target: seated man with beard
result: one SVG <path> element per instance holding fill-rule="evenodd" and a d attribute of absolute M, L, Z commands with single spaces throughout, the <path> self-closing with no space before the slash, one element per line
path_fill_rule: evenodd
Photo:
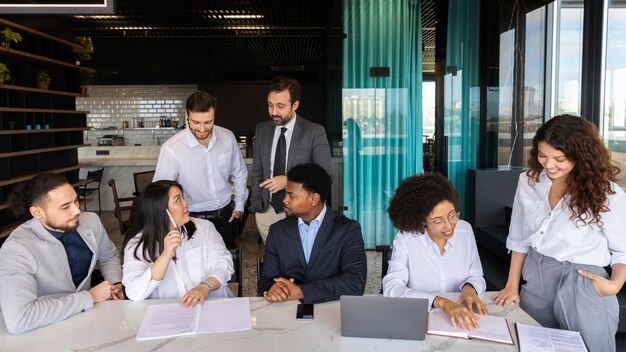
<path fill-rule="evenodd" d="M 300 300 L 304 303 L 320 303 L 339 299 L 341 295 L 363 295 L 367 273 L 367 265 L 361 228 L 358 222 L 347 218 L 327 207 L 325 203 L 331 188 L 331 177 L 320 165 L 310 163 L 294 166 L 287 174 L 286 194 L 283 200 L 284 209 L 288 217 L 270 226 L 258 292 L 270 302 Z"/>
<path fill-rule="evenodd" d="M 63 320 L 75 314 L 92 308 L 93 304 L 112 299 L 124 299 L 123 288 L 121 284 L 122 274 L 119 256 L 97 215 L 93 213 L 81 213 L 76 192 L 63 175 L 47 173 L 36 176 L 15 190 L 9 197 L 9 202 L 16 217 L 32 216 L 32 218 L 15 229 L 0 249 L 0 306 L 8 331 L 12 333 L 20 333 Z M 97 263 L 106 280 L 91 288 L 91 276 Z"/>

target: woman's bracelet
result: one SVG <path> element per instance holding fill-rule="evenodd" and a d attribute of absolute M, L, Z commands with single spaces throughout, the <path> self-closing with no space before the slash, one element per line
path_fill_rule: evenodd
<path fill-rule="evenodd" d="M 201 283 L 204 284 L 208 287 L 209 291 L 209 293 L 213 291 L 214 291 L 214 287 L 210 282 L 205 279 L 204 281 L 203 279 Z"/>

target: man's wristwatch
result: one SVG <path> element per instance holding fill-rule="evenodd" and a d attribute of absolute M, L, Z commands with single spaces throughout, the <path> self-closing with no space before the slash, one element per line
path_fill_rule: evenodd
<path fill-rule="evenodd" d="M 209 282 L 206 280 L 202 280 L 201 284 L 205 284 L 208 288 L 209 289 L 209 293 L 213 291 L 214 290 L 214 286 Z"/>

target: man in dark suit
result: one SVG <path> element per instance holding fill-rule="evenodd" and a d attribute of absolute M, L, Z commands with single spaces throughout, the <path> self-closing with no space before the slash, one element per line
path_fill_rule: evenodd
<path fill-rule="evenodd" d="M 271 81 L 267 90 L 267 101 L 269 114 L 272 120 L 259 123 L 256 128 L 255 137 L 255 146 L 251 176 L 250 212 L 254 212 L 258 230 L 265 243 L 270 225 L 286 217 L 281 203 L 284 196 L 284 190 L 287 183 L 286 172 L 296 165 L 306 163 L 315 163 L 321 166 L 332 176 L 332 166 L 330 149 L 324 128 L 301 117 L 296 114 L 301 96 L 301 87 L 298 81 L 284 76 L 278 76 Z"/>
<path fill-rule="evenodd" d="M 268 301 L 273 302 L 299 299 L 306 303 L 315 303 L 336 300 L 342 295 L 363 295 L 367 273 L 367 266 L 361 229 L 359 223 L 335 212 L 324 204 L 330 191 L 331 178 L 320 165 L 310 163 L 295 166 L 288 173 L 284 208 L 289 217 L 272 225 L 266 242 L 264 263 L 262 269 L 259 291 Z"/>

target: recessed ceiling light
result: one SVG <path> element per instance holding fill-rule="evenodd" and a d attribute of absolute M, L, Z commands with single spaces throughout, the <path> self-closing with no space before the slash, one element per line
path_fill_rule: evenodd
<path fill-rule="evenodd" d="M 124 18 L 124 16 L 114 15 L 75 15 L 74 18 L 81 19 L 94 19 L 98 20 L 103 19 L 101 20 L 110 19 L 120 19 Z"/>
<path fill-rule="evenodd" d="M 256 15 L 252 14 L 250 15 L 222 15 L 223 18 L 230 19 L 257 19 L 264 18 L 264 16 L 262 15 Z"/>

